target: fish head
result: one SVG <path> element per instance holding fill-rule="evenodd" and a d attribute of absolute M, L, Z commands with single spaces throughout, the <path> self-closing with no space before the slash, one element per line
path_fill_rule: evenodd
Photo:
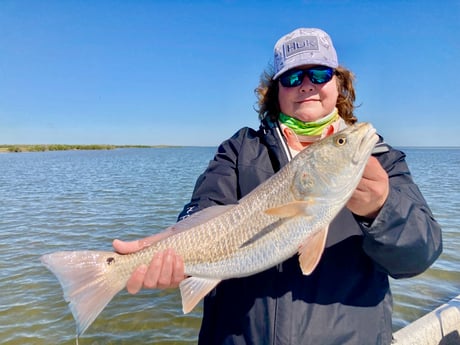
<path fill-rule="evenodd" d="M 293 160 L 295 172 L 291 190 L 295 200 L 310 200 L 320 198 L 331 198 L 342 201 L 350 197 L 361 178 L 365 166 L 378 139 L 375 128 L 369 123 L 363 122 L 350 126 L 339 132 L 323 139 L 311 145 L 297 155 Z"/>

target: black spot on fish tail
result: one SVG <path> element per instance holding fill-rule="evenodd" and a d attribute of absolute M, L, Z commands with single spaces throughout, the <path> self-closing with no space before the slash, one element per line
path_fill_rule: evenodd
<path fill-rule="evenodd" d="M 115 262 L 115 258 L 111 257 L 108 257 L 106 261 L 108 265 L 110 265 Z"/>
<path fill-rule="evenodd" d="M 240 247 L 241 248 L 252 244 L 259 240 L 283 224 L 286 220 L 285 218 L 282 218 L 270 224 L 264 228 L 256 234 L 251 238 L 242 244 Z"/>

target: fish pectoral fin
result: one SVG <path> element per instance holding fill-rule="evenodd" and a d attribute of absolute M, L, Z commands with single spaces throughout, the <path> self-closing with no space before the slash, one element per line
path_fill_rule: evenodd
<path fill-rule="evenodd" d="M 299 261 L 302 272 L 305 275 L 310 275 L 314 270 L 318 264 L 320 260 L 325 247 L 328 231 L 328 225 L 325 228 L 317 232 L 304 243 L 300 246 L 299 251 Z"/>
<path fill-rule="evenodd" d="M 216 286 L 220 283 L 221 279 L 216 279 L 193 277 L 189 277 L 182 281 L 179 286 L 181 293 L 183 309 L 184 314 L 188 313 Z"/>
<path fill-rule="evenodd" d="M 272 208 L 266 209 L 264 212 L 268 215 L 282 217 L 308 216 L 310 216 L 308 210 L 308 206 L 312 205 L 314 201 L 312 200 L 306 200 L 304 201 L 296 201 L 285 204 Z"/>

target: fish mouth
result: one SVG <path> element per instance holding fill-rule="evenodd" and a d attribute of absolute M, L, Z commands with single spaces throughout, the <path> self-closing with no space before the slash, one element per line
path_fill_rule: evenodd
<path fill-rule="evenodd" d="M 376 133 L 376 129 L 369 123 L 362 123 L 358 128 L 358 130 L 362 130 L 367 132 L 363 136 L 356 152 L 352 159 L 354 164 L 358 164 L 361 160 L 370 156 L 373 149 L 375 145 L 378 141 L 378 137 Z"/>

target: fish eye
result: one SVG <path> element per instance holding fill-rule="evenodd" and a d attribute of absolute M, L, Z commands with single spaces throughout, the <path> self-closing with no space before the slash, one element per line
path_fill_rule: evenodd
<path fill-rule="evenodd" d="M 335 141 L 336 145 L 341 146 L 345 145 L 347 142 L 347 138 L 343 136 L 338 136 L 340 137 L 337 137 Z"/>

